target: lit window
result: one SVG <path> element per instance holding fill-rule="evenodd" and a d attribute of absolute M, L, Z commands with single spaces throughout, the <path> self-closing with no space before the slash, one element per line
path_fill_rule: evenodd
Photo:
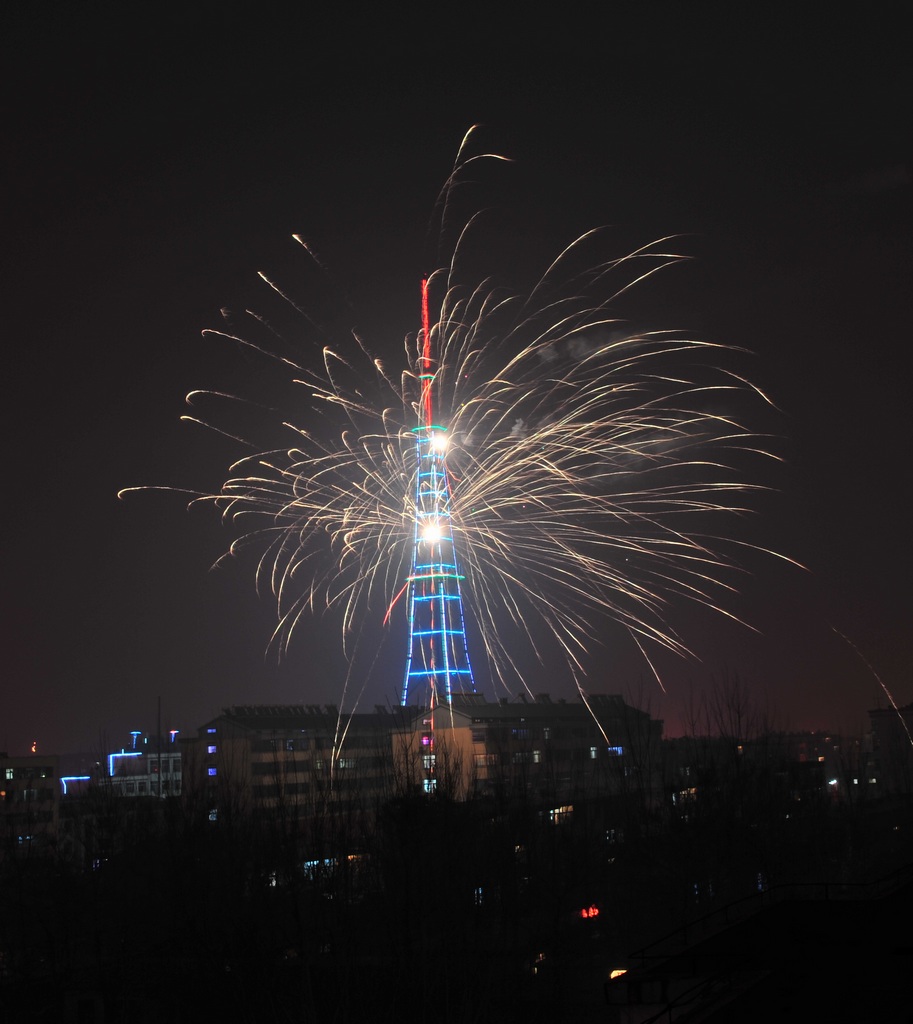
<path fill-rule="evenodd" d="M 208 728 L 207 729 L 207 733 L 210 734 L 215 734 L 217 731 L 215 727 L 210 727 Z"/>
<path fill-rule="evenodd" d="M 435 761 L 435 754 L 428 754 L 423 756 L 423 766 L 425 770 L 430 770 L 434 767 Z"/>
<path fill-rule="evenodd" d="M 209 810 L 208 816 L 208 820 L 214 822 L 218 820 L 218 810 L 214 808 Z"/>
<path fill-rule="evenodd" d="M 336 859 L 328 858 L 322 860 L 314 859 L 303 862 L 303 871 L 306 877 L 312 880 L 316 879 L 325 872 L 331 870 L 336 867 Z"/>
<path fill-rule="evenodd" d="M 610 755 L 615 756 L 623 756 L 623 746 L 608 746 L 607 751 Z"/>
<path fill-rule="evenodd" d="M 212 777 L 217 775 L 217 768 L 214 766 L 208 766 L 207 771 L 208 776 Z"/>
<path fill-rule="evenodd" d="M 591 746 L 589 749 L 590 759 L 596 759 L 598 755 L 598 746 Z"/>
<path fill-rule="evenodd" d="M 217 751 L 217 747 L 214 743 L 207 746 L 207 754 L 215 754 Z"/>
<path fill-rule="evenodd" d="M 436 790 L 437 780 L 436 778 L 429 778 L 424 780 L 423 788 L 425 793 L 431 793 Z"/>
<path fill-rule="evenodd" d="M 431 746 L 432 742 L 432 738 L 431 734 L 423 734 L 421 740 L 422 746 Z"/>

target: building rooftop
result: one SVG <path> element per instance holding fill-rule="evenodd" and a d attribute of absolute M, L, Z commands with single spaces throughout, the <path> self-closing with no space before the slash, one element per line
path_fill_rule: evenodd
<path fill-rule="evenodd" d="M 398 719 L 411 719 L 420 710 L 416 708 L 377 708 L 372 712 L 340 712 L 335 705 L 244 705 L 224 708 L 221 715 L 209 723 L 228 720 L 237 728 L 250 731 L 315 730 L 326 730 L 329 723 L 344 722 L 351 727 L 361 727 L 373 729 L 388 728 Z"/>

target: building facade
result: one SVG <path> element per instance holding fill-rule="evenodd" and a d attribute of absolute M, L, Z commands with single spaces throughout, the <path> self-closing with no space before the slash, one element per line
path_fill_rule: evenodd
<path fill-rule="evenodd" d="M 552 700 L 548 693 L 532 696 L 522 693 L 514 700 L 490 701 L 478 694 L 455 694 L 449 706 L 419 712 L 392 738 L 396 777 L 425 792 L 444 791 L 459 798 L 511 793 L 550 800 L 585 790 L 611 793 L 646 783 L 660 796 L 659 759 L 663 722 L 626 704 L 620 695 L 593 694 L 574 700 Z"/>
<path fill-rule="evenodd" d="M 258 705 L 227 707 L 221 715 L 200 727 L 194 740 L 185 744 L 184 786 L 186 799 L 204 802 L 214 820 L 222 813 L 282 808 L 304 813 L 331 805 L 336 809 L 356 804 L 369 805 L 390 794 L 393 786 L 390 735 L 410 709 L 377 708 L 373 713 L 341 713 L 332 705 Z"/>
<path fill-rule="evenodd" d="M 128 797 L 152 797 L 161 799 L 180 795 L 182 784 L 182 757 L 181 748 L 175 741 L 175 733 L 166 740 L 145 739 L 135 746 L 106 754 L 104 762 L 99 764 L 99 782 L 113 790 L 116 794 Z"/>
<path fill-rule="evenodd" d="M 868 712 L 871 728 L 871 750 L 864 770 L 864 782 L 880 796 L 910 795 L 913 791 L 913 703 L 897 708 L 873 709 Z"/>
<path fill-rule="evenodd" d="M 24 855 L 52 848 L 56 842 L 58 831 L 61 793 L 59 759 L 57 755 L 31 755 L 12 757 L 0 752 L 0 858 L 9 855 Z"/>
<path fill-rule="evenodd" d="M 450 703 L 434 708 L 376 708 L 372 713 L 340 713 L 334 706 L 247 706 L 226 708 L 221 715 L 202 726 L 193 742 L 184 746 L 184 795 L 206 803 L 215 819 L 221 813 L 247 812 L 260 808 L 372 808 L 390 797 L 418 793 L 437 793 L 459 799 L 511 793 L 551 798 L 598 786 L 615 793 L 627 786 L 649 784 L 660 797 L 659 766 L 662 722 L 626 704 L 619 695 L 591 695 L 585 700 L 553 700 L 546 694 L 492 702 L 474 693 L 456 693 Z"/>

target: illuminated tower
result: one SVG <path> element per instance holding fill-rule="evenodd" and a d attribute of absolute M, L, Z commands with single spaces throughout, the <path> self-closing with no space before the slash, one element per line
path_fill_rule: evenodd
<path fill-rule="evenodd" d="M 469 660 L 460 587 L 461 580 L 452 531 L 449 482 L 445 463 L 448 440 L 447 428 L 434 423 L 433 385 L 434 381 L 428 311 L 428 288 L 425 280 L 422 287 L 423 352 L 420 362 L 421 397 L 418 426 L 411 431 L 415 440 L 416 468 L 414 482 L 414 544 L 407 602 L 409 633 L 407 660 L 401 703 L 404 707 L 420 693 L 431 708 L 450 703 L 453 691 L 474 691 L 475 687 Z"/>

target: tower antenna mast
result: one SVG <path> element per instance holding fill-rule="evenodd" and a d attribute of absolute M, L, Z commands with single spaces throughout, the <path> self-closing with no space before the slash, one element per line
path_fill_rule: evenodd
<path fill-rule="evenodd" d="M 417 370 L 420 384 L 419 423 L 411 432 L 414 438 L 416 465 L 413 490 L 414 535 L 411 571 L 407 580 L 408 648 L 401 702 L 404 707 L 420 693 L 431 708 L 451 704 L 453 692 L 476 692 L 469 658 L 460 584 L 464 578 L 460 573 L 454 543 L 449 480 L 446 467 L 446 457 L 450 439 L 446 426 L 436 422 L 434 392 L 440 368 L 436 363 L 433 347 L 435 331 L 431 328 L 429 310 L 429 279 L 422 280 L 421 304 L 422 334 Z"/>

